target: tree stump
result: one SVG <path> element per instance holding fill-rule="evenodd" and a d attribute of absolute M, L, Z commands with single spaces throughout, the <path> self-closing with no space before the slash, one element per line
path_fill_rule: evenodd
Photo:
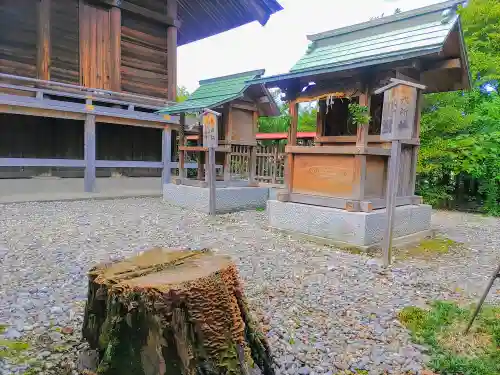
<path fill-rule="evenodd" d="M 99 361 L 97 373 L 105 375 L 215 375 L 223 374 L 248 375 L 251 368 L 259 368 L 264 375 L 274 375 L 269 347 L 257 323 L 252 318 L 243 293 L 236 268 L 229 257 L 216 255 L 208 251 L 177 251 L 156 248 L 124 261 L 94 266 L 89 273 L 88 298 L 84 316 L 83 336 L 88 342 L 91 348 L 98 351 Z"/>

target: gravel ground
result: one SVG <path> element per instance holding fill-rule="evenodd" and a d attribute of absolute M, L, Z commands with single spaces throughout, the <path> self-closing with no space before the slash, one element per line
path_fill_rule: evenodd
<path fill-rule="evenodd" d="M 185 248 L 210 247 L 231 255 L 237 264 L 245 285 L 247 297 L 260 317 L 277 360 L 278 374 L 335 374 L 348 369 L 366 369 L 369 374 L 394 373 L 420 373 L 427 359 L 424 348 L 411 344 L 408 333 L 396 320 L 397 311 L 407 305 L 421 305 L 434 298 L 470 299 L 480 294 L 499 259 L 500 237 L 500 220 L 467 214 L 436 212 L 433 218 L 435 227 L 452 239 L 470 244 L 464 254 L 447 254 L 435 259 L 409 259 L 396 263 L 390 272 L 383 273 L 374 259 L 295 239 L 268 229 L 266 213 L 253 211 L 218 216 L 214 218 L 166 205 L 156 198 L 142 198 L 105 201 L 93 201 L 16 204 L 1 206 L 0 231 L 0 323 L 8 326 L 4 338 L 30 341 L 32 347 L 21 355 L 27 356 L 33 373 L 61 373 L 62 368 L 76 367 L 75 353 L 81 350 L 80 331 L 87 286 L 86 271 L 94 263 L 122 256 L 127 256 L 156 245 Z M 0 360 L 0 375 L 22 373 L 29 366 Z M 500 303 L 499 292 L 493 291 L 489 300 Z"/>

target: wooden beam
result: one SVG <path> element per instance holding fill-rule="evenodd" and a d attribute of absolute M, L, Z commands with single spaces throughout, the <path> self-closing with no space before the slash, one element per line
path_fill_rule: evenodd
<path fill-rule="evenodd" d="M 167 28 L 167 95 L 167 99 L 172 101 L 176 101 L 177 89 L 177 32 L 178 34 L 177 26 L 172 25 Z M 177 19 L 178 11 L 178 0 L 167 0 L 167 12 L 168 16 L 174 19 Z"/>
<path fill-rule="evenodd" d="M 50 51 L 51 47 L 50 32 L 50 20 L 51 0 L 40 0 L 38 3 L 38 31 L 37 54 L 37 75 L 38 79 L 46 80 L 50 80 Z"/>
<path fill-rule="evenodd" d="M 255 105 L 237 104 L 231 104 L 232 109 L 233 108 L 245 110 L 250 111 L 257 111 L 258 109 Z"/>
<path fill-rule="evenodd" d="M 121 91 L 121 10 L 117 7 L 113 7 L 110 12 L 110 46 L 111 62 L 112 62 L 110 74 L 110 86 L 112 91 Z"/>
<path fill-rule="evenodd" d="M 390 156 L 390 150 L 378 147 L 367 147 L 345 146 L 285 146 L 285 153 L 292 154 L 328 154 L 351 155 L 371 155 Z"/>
<path fill-rule="evenodd" d="M 425 71 L 437 70 L 452 69 L 458 69 L 462 68 L 462 66 L 460 58 L 453 58 L 455 59 L 451 59 L 445 60 L 430 64 L 426 67 Z"/>
<path fill-rule="evenodd" d="M 174 18 L 169 15 L 164 15 L 158 12 L 151 11 L 147 8 L 140 6 L 134 4 L 129 1 L 119 0 L 97 0 L 97 1 L 107 5 L 120 8 L 127 11 L 155 21 L 161 23 L 165 25 L 171 26 L 180 27 L 181 23 L 176 17 Z"/>
<path fill-rule="evenodd" d="M 289 108 L 291 120 L 288 138 L 288 147 L 296 147 L 297 141 L 298 114 L 299 104 L 295 100 L 291 100 L 289 104 Z M 287 158 L 285 168 L 285 183 L 287 191 L 291 194 L 293 187 L 293 177 L 294 157 L 293 153 L 289 153 L 286 157 Z"/>
<path fill-rule="evenodd" d="M 85 162 L 84 183 L 84 191 L 89 193 L 95 192 L 96 184 L 96 137 L 95 139 L 96 131 L 95 127 L 96 123 L 96 119 L 94 115 L 87 115 L 84 126 L 84 158 Z"/>

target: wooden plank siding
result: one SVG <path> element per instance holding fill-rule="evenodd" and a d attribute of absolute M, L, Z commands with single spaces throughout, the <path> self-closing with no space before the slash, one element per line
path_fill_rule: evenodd
<path fill-rule="evenodd" d="M 50 59 L 50 79 L 54 81 L 78 85 L 80 84 L 80 72 L 79 33 L 78 0 L 51 0 L 50 19 L 50 38 L 51 42 Z"/>
<path fill-rule="evenodd" d="M 147 95 L 164 98 L 167 98 L 167 35 L 165 26 L 126 11 L 122 11 L 121 46 L 121 66 L 122 90 L 128 92 Z"/>
<path fill-rule="evenodd" d="M 38 7 L 33 4 L 33 0 L 2 0 L 0 3 L 0 72 L 8 74 L 19 75 L 34 78 L 37 76 L 37 43 L 38 11 Z"/>
<path fill-rule="evenodd" d="M 177 0 L 129 0 L 126 7 L 111 6 L 116 3 L 102 0 L 1 0 L 0 5 L 0 73 L 8 74 L 116 91 L 120 91 L 160 98 L 175 98 L 176 89 L 171 86 L 176 84 L 176 54 L 177 42 L 176 26 L 169 26 L 158 20 L 167 19 L 169 10 L 177 18 Z M 169 58 L 167 49 L 169 44 L 172 55 Z"/>

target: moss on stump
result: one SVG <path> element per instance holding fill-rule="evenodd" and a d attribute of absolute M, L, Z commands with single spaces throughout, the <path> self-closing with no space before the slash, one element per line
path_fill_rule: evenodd
<path fill-rule="evenodd" d="M 215 255 L 208 251 L 179 251 L 160 249 L 153 249 L 130 259 L 110 264 L 100 264 L 89 271 L 88 299 L 84 317 L 83 336 L 99 354 L 98 374 L 109 375 L 175 375 L 248 374 L 249 367 L 258 366 L 264 375 L 274 375 L 271 356 L 266 340 L 249 312 L 235 266 L 228 257 Z"/>

